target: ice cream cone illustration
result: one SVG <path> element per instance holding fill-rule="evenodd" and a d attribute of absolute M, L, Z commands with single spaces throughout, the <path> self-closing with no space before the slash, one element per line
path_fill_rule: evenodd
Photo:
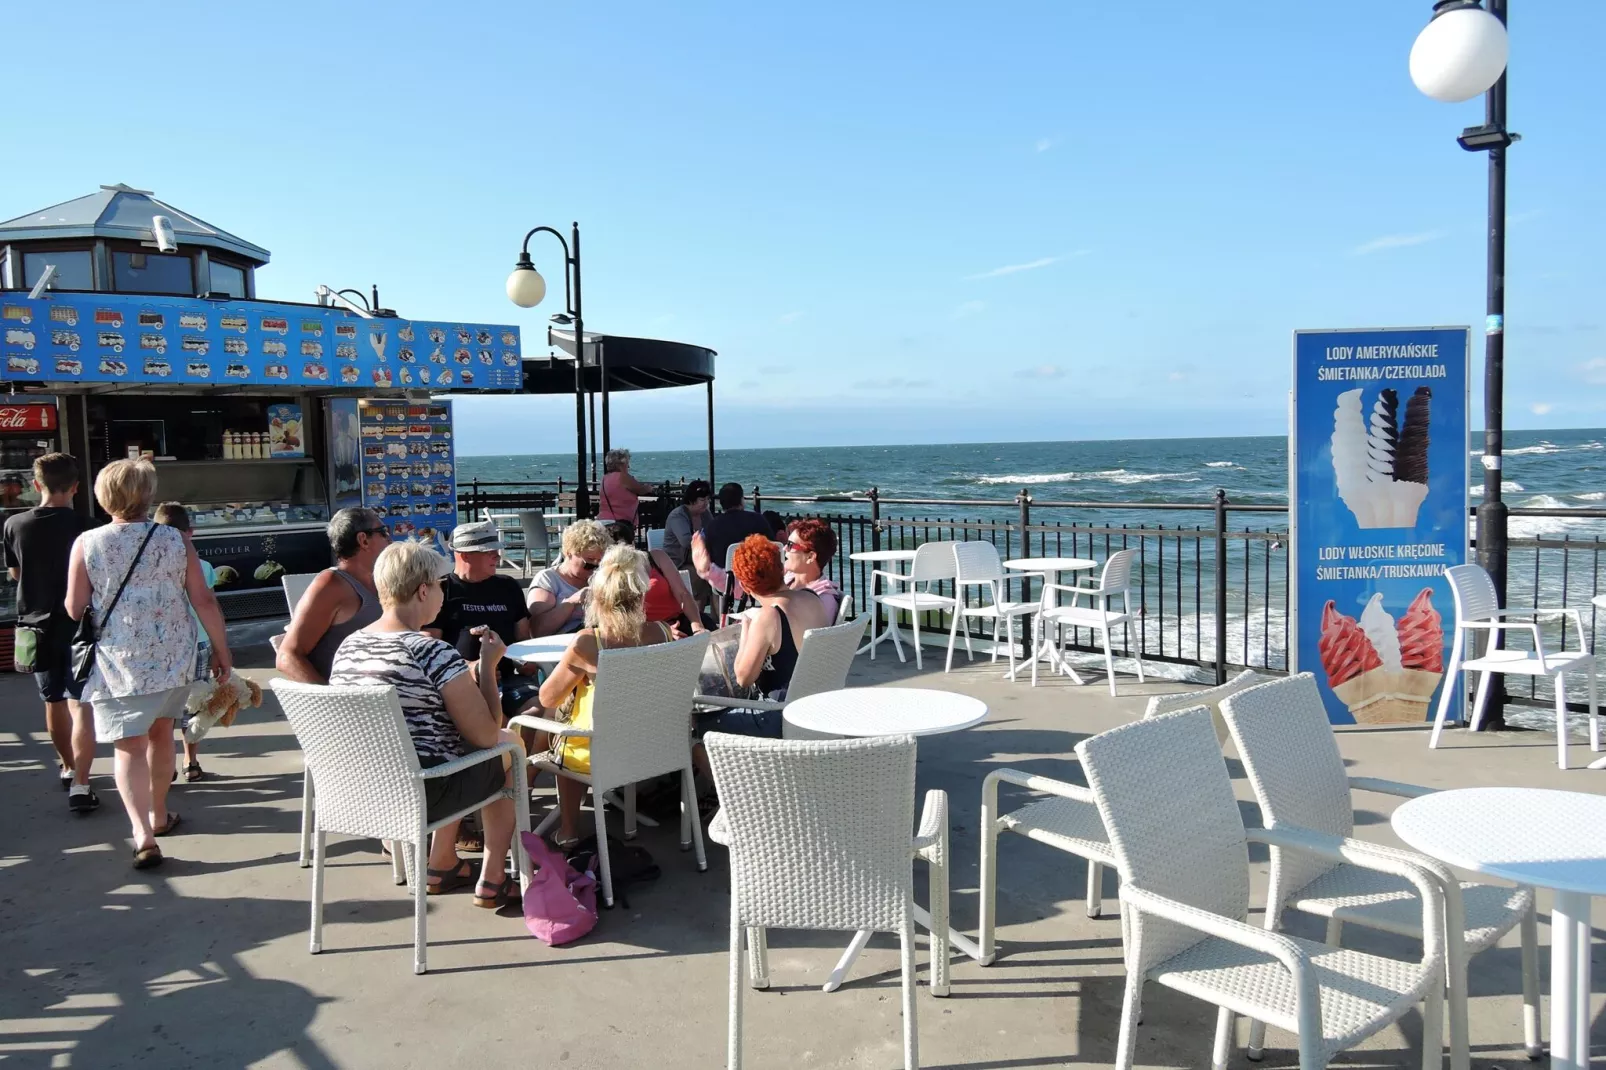
<path fill-rule="evenodd" d="M 1359 388 L 1341 393 L 1335 410 L 1331 449 L 1337 492 L 1362 529 L 1413 527 L 1427 492 L 1428 469 L 1427 464 L 1431 389 L 1419 386 L 1406 404 L 1404 426 L 1400 426 L 1398 393 L 1389 387 L 1380 391 L 1368 414 L 1363 403 L 1363 390 Z"/>
<path fill-rule="evenodd" d="M 1425 720 L 1429 702 L 1442 678 L 1442 622 L 1431 600 L 1431 589 L 1425 589 L 1415 598 L 1399 626 L 1382 605 L 1382 594 L 1374 594 L 1358 621 L 1338 611 L 1332 600 L 1324 607 L 1319 651 L 1330 687 L 1360 724 L 1417 723 Z"/>

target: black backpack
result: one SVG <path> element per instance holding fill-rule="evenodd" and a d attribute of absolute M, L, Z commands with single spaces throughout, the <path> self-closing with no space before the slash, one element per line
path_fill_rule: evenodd
<path fill-rule="evenodd" d="M 618 839 L 609 835 L 608 845 L 611 880 L 614 896 L 618 905 L 629 908 L 628 892 L 630 888 L 657 880 L 662 871 L 645 848 Z M 601 869 L 597 854 L 597 838 L 593 835 L 584 838 L 569 849 L 566 856 L 570 865 L 578 872 L 591 872 L 601 882 Z"/>

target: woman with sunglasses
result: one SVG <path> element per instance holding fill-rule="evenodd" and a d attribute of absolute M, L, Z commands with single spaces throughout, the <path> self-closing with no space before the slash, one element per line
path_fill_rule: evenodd
<path fill-rule="evenodd" d="M 836 582 L 824 576 L 823 571 L 834 555 L 837 545 L 835 533 L 825 521 L 811 518 L 793 521 L 786 529 L 783 560 L 786 587 L 795 590 L 808 590 L 814 592 L 825 608 L 828 620 L 834 622 L 842 599 L 842 592 Z M 727 571 L 713 563 L 701 533 L 693 537 L 693 563 L 698 573 L 717 589 L 723 589 L 727 580 Z M 738 581 L 734 594 L 739 597 L 744 592 Z"/>
<path fill-rule="evenodd" d="M 610 532 L 604 525 L 594 520 L 579 520 L 564 529 L 562 536 L 562 558 L 557 565 L 541 570 L 532 581 L 528 593 L 532 638 L 578 632 L 584 624 L 586 607 L 592 578 L 606 552 L 614 544 Z"/>

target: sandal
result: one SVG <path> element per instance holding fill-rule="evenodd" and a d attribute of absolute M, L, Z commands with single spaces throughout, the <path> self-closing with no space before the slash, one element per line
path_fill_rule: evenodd
<path fill-rule="evenodd" d="M 426 876 L 439 882 L 432 884 L 426 883 L 426 891 L 428 895 L 440 895 L 455 891 L 469 884 L 474 879 L 474 867 L 468 859 L 460 859 L 456 866 L 447 870 L 426 869 Z"/>
<path fill-rule="evenodd" d="M 509 874 L 498 886 L 481 882 L 476 886 L 473 898 L 473 906 L 484 909 L 497 909 L 509 900 L 518 890 L 518 881 Z M 492 894 L 488 896 L 483 894 L 483 889 L 494 889 Z"/>
<path fill-rule="evenodd" d="M 165 824 L 152 830 L 153 835 L 157 837 L 164 837 L 175 831 L 182 824 L 182 816 L 176 812 L 167 811 L 167 820 Z"/>
<path fill-rule="evenodd" d="M 204 771 L 198 761 L 193 761 L 184 767 L 184 774 L 186 782 L 197 782 L 203 780 L 205 776 Z"/>
<path fill-rule="evenodd" d="M 141 870 L 153 868 L 160 865 L 165 859 L 159 848 L 154 844 L 146 848 L 138 849 L 134 852 L 133 868 Z"/>

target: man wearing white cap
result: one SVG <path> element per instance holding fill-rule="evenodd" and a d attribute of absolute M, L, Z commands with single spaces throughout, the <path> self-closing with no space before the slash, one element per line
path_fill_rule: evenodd
<path fill-rule="evenodd" d="M 507 644 L 530 638 L 529 615 L 522 588 L 516 579 L 497 573 L 503 542 L 493 521 L 459 524 L 450 537 L 455 561 L 454 571 L 443 582 L 444 598 L 440 614 L 424 630 L 454 646 L 470 664 L 478 657 L 480 642 L 472 630 L 481 625 L 489 626 Z M 517 666 L 508 659 L 501 660 L 498 683 L 504 717 L 515 715 L 534 700 L 540 687 L 532 677 L 535 666 Z"/>

